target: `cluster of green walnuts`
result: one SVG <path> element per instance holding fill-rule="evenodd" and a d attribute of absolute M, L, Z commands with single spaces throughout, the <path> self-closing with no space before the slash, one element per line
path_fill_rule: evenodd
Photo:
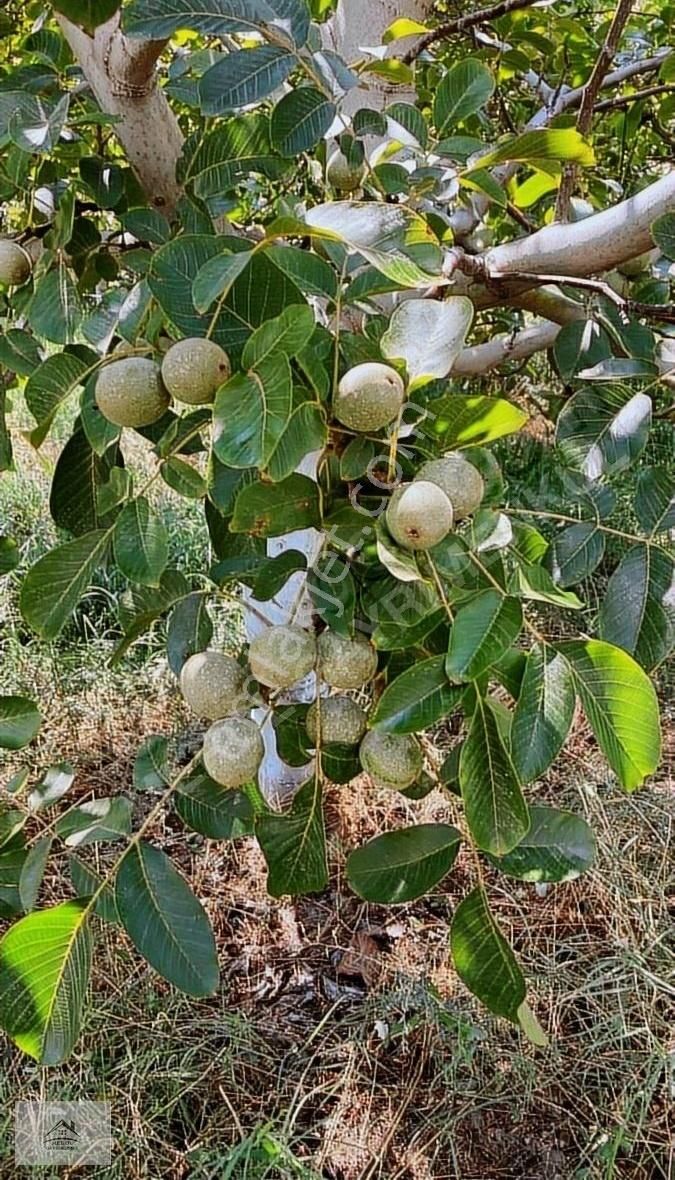
<path fill-rule="evenodd" d="M 256 779 L 265 751 L 261 729 L 249 714 L 260 698 L 257 685 L 273 692 L 288 691 L 315 671 L 318 682 L 342 693 L 323 698 L 320 690 L 305 719 L 311 747 L 359 746 L 360 764 L 377 785 L 405 791 L 417 780 L 423 769 L 423 753 L 416 737 L 383 734 L 369 729 L 367 713 L 346 692 L 368 688 L 378 672 L 378 653 L 366 637 L 346 638 L 329 629 L 317 635 L 291 623 L 267 628 L 250 642 L 247 668 L 230 656 L 209 649 L 190 656 L 181 672 L 181 689 L 186 703 L 200 717 L 212 723 L 204 738 L 203 763 L 210 777 L 225 788 L 236 789 Z M 194 337 L 173 343 L 160 362 L 122 352 L 100 370 L 94 393 L 100 410 L 108 420 L 121 427 L 144 427 L 160 419 L 172 399 L 191 405 L 209 404 L 232 373 L 229 357 L 219 345 L 209 339 Z M 481 473 L 458 452 L 426 462 L 411 482 L 396 487 L 386 506 L 386 525 L 394 541 L 408 552 L 430 549 L 444 539 L 458 521 L 477 510 L 485 491 Z M 331 406 L 334 419 L 356 434 L 382 430 L 398 422 L 406 400 L 405 383 L 397 371 L 389 365 L 372 362 L 355 366 L 341 378 Z"/>

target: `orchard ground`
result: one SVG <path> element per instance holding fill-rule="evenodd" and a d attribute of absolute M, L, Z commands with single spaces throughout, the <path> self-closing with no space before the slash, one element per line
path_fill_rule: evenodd
<path fill-rule="evenodd" d="M 2 1039 L 0 1046 L 0 1177 L 15 1177 L 11 1143 L 13 1104 L 21 1098 L 107 1098 L 112 1102 L 116 1148 L 108 1177 L 346 1180 L 654 1180 L 675 1178 L 675 1077 L 672 835 L 675 815 L 672 769 L 672 672 L 661 674 L 667 752 L 658 779 L 631 798 L 619 792 L 581 719 L 566 758 L 541 784 L 540 799 L 585 815 L 599 838 L 598 863 L 581 880 L 542 891 L 489 874 L 494 907 L 526 970 L 536 1012 L 552 1038 L 548 1051 L 530 1048 L 516 1029 L 493 1019 L 468 995 L 448 964 L 448 925 L 454 906 L 466 891 L 468 866 L 461 862 L 436 893 L 414 904 L 389 908 L 363 905 L 340 877 L 344 851 L 412 816 L 413 805 L 387 791 L 373 791 L 364 780 L 331 792 L 328 819 L 333 874 L 325 894 L 276 902 L 266 895 L 264 861 L 252 839 L 220 845 L 189 834 L 170 810 L 149 834 L 186 874 L 209 913 L 218 940 L 223 982 L 218 998 L 196 1003 L 180 996 L 141 962 L 122 933 L 109 926 L 101 931 L 91 1006 L 77 1049 L 67 1065 L 44 1071 Z M 69 759 L 78 772 L 72 799 L 128 792 L 140 818 L 153 798 L 131 788 L 133 756 L 151 732 L 172 735 L 182 760 L 198 748 L 201 730 L 188 715 L 166 664 L 161 631 L 135 648 L 116 670 L 105 666 L 117 634 L 113 585 L 103 575 L 56 645 L 41 645 L 21 623 L 12 588 L 0 619 L 0 651 L 6 689 L 38 696 L 46 720 L 31 758 L 33 771 Z M 23 570 L 54 540 L 44 509 L 58 438 L 39 460 L 26 450 L 0 485 L 0 516 L 22 544 Z M 172 562 L 187 569 L 205 565 L 207 539 L 199 509 L 165 489 L 160 493 L 174 547 Z M 235 606 L 222 609 L 217 628 L 221 647 L 235 652 L 242 621 Z M 435 793 L 413 808 L 419 820 L 447 818 L 448 802 Z M 65 867 L 63 878 L 52 871 L 42 891 L 44 905 L 71 894 Z M 602 566 L 584 590 L 590 603 L 604 575 Z M 533 455 L 522 452 L 522 474 L 530 479 Z M 457 737 L 445 732 L 441 743 L 447 749 Z"/>

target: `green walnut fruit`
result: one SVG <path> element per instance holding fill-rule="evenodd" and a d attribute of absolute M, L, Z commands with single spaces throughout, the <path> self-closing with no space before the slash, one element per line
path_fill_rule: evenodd
<path fill-rule="evenodd" d="M 366 168 L 364 163 L 356 164 L 352 163 L 340 149 L 336 149 L 329 157 L 326 168 L 326 178 L 329 185 L 342 193 L 351 193 L 360 188 L 365 176 Z"/>
<path fill-rule="evenodd" d="M 485 492 L 484 481 L 479 471 L 467 460 L 460 453 L 456 452 L 439 459 L 432 460 L 424 464 L 418 473 L 415 481 L 425 481 L 435 484 L 445 493 L 452 505 L 455 520 L 461 520 L 475 512 L 482 502 Z"/>
<path fill-rule="evenodd" d="M 360 638 L 351 639 L 342 637 L 335 632 L 328 630 L 320 635 L 318 641 L 318 655 L 320 675 L 324 682 L 332 687 L 342 689 L 359 689 L 372 680 L 377 671 L 378 659 L 376 650 L 366 639 Z"/>
<path fill-rule="evenodd" d="M 438 544 L 451 530 L 453 523 L 453 506 L 445 492 L 436 484 L 429 481 L 420 480 L 396 489 L 389 502 L 386 513 L 387 526 L 392 537 L 401 547 L 411 550 L 426 550 Z"/>
<path fill-rule="evenodd" d="M 0 284 L 10 287 L 23 285 L 30 276 L 32 269 L 32 264 L 30 256 L 20 245 L 9 239 L 0 239 Z"/>
<path fill-rule="evenodd" d="M 311 741 L 316 745 L 319 728 L 319 715 L 322 745 L 340 744 L 349 745 L 358 745 L 367 730 L 367 718 L 363 709 L 348 697 L 338 696 L 330 698 L 322 698 L 319 705 L 315 702 L 309 709 L 306 720 L 306 728 Z"/>
<path fill-rule="evenodd" d="M 402 791 L 413 784 L 420 775 L 423 767 L 423 758 L 421 749 L 415 738 L 409 735 L 401 736 L 370 731 L 362 741 L 360 749 L 360 760 L 363 768 L 378 786 Z"/>
<path fill-rule="evenodd" d="M 95 394 L 96 403 L 104 417 L 117 426 L 134 428 L 148 426 L 161 418 L 169 406 L 170 398 L 162 382 L 159 368 L 152 360 L 140 357 L 124 357 L 104 367 L 100 372 L 96 381 Z"/>
<path fill-rule="evenodd" d="M 180 676 L 180 687 L 186 703 L 198 716 L 214 720 L 230 716 L 246 707 L 246 695 L 245 691 L 246 673 L 234 658 L 215 651 L 205 651 L 192 655 L 183 666 Z"/>
<path fill-rule="evenodd" d="M 405 399 L 405 386 L 399 374 L 391 366 L 371 361 L 354 367 L 343 376 L 333 403 L 334 415 L 342 424 L 357 432 L 367 432 L 380 429 L 394 421 L 398 417 Z"/>
<path fill-rule="evenodd" d="M 231 364 L 227 353 L 215 342 L 206 338 L 192 337 L 173 343 L 162 360 L 161 374 L 165 386 L 173 398 L 191 405 L 199 405 L 212 402 L 219 387 L 227 381 L 231 374 Z"/>
<path fill-rule="evenodd" d="M 238 788 L 255 779 L 264 755 L 264 743 L 259 729 L 255 722 L 247 718 L 232 717 L 217 721 L 211 726 L 205 735 L 203 749 L 203 764 L 209 776 L 222 786 L 230 788 Z"/>
<path fill-rule="evenodd" d="M 249 664 L 255 680 L 270 688 L 287 688 L 304 678 L 314 667 L 316 660 L 316 641 L 314 635 L 297 626 L 291 625 L 282 625 L 268 628 L 252 640 L 249 650 Z"/>

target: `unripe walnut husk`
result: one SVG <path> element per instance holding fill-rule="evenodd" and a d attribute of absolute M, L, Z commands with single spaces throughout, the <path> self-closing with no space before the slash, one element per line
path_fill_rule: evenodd
<path fill-rule="evenodd" d="M 349 697 L 337 696 L 329 698 L 321 698 L 320 704 L 314 703 L 309 709 L 306 720 L 306 729 L 311 741 L 317 743 L 320 717 L 321 744 L 325 746 L 334 744 L 357 745 L 363 737 L 367 728 L 367 717 L 363 709 Z"/>
<path fill-rule="evenodd" d="M 340 381 L 333 403 L 334 415 L 343 425 L 356 432 L 367 432 L 381 429 L 397 419 L 405 400 L 405 387 L 402 379 L 393 367 L 381 363 L 371 362 L 358 365 L 349 370 Z"/>
<path fill-rule="evenodd" d="M 215 651 L 204 651 L 192 655 L 183 666 L 180 676 L 181 691 L 186 702 L 197 715 L 212 720 L 222 719 L 247 707 L 247 695 L 245 689 L 246 673 L 236 660 L 229 656 Z"/>
<path fill-rule="evenodd" d="M 32 262 L 29 254 L 17 243 L 10 239 L 0 239 L 0 284 L 10 287 L 23 285 L 28 279 L 32 271 Z"/>
<path fill-rule="evenodd" d="M 326 168 L 326 179 L 331 186 L 342 193 L 352 193 L 359 189 L 365 176 L 366 170 L 365 164 L 352 164 L 342 151 L 338 148 L 329 157 Z"/>
<path fill-rule="evenodd" d="M 297 626 L 291 625 L 283 625 L 268 628 L 252 640 L 249 650 L 249 664 L 254 677 L 262 684 L 270 688 L 287 688 L 304 678 L 314 667 L 316 660 L 316 641 L 314 635 Z"/>
<path fill-rule="evenodd" d="M 474 513 L 482 502 L 485 492 L 484 481 L 479 471 L 457 451 L 444 457 L 424 463 L 415 478 L 415 482 L 424 481 L 433 483 L 443 491 L 451 502 L 455 521 L 461 520 Z"/>
<path fill-rule="evenodd" d="M 162 382 L 159 368 L 152 360 L 141 357 L 124 357 L 107 365 L 100 370 L 96 381 L 95 400 L 103 416 L 115 425 L 122 427 L 136 428 L 150 425 L 161 418 L 169 406 L 170 398 Z"/>
<path fill-rule="evenodd" d="M 402 547 L 409 550 L 426 550 L 438 544 L 451 530 L 453 523 L 453 507 L 447 495 L 434 483 L 422 480 L 397 488 L 390 499 L 386 513 L 387 526 L 394 540 Z"/>
<path fill-rule="evenodd" d="M 318 647 L 319 673 L 323 681 L 332 687 L 340 689 L 352 689 L 361 688 L 372 680 L 377 672 L 378 662 L 377 652 L 365 638 L 345 638 L 328 629 L 319 636 Z"/>
<path fill-rule="evenodd" d="M 172 344 L 162 360 L 161 373 L 164 384 L 172 397 L 186 404 L 199 405 L 212 402 L 219 387 L 227 381 L 231 374 L 231 364 L 227 353 L 214 341 L 200 337 L 190 337 Z"/>
<path fill-rule="evenodd" d="M 366 735 L 360 747 L 360 760 L 363 768 L 377 785 L 396 790 L 403 790 L 412 785 L 420 775 L 423 767 L 423 758 L 421 749 L 414 736 L 385 734 L 373 730 Z"/>
<path fill-rule="evenodd" d="M 220 785 L 229 788 L 237 788 L 255 780 L 264 755 L 264 743 L 259 729 L 255 722 L 247 718 L 232 717 L 214 722 L 205 735 L 203 749 L 203 761 L 205 769 L 211 778 Z"/>

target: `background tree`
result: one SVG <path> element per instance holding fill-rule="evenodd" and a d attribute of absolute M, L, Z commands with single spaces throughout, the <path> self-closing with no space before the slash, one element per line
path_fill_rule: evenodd
<path fill-rule="evenodd" d="M 119 921 L 150 964 L 189 995 L 208 995 L 219 983 L 215 942 L 204 912 L 165 854 L 143 838 L 170 801 L 188 826 L 220 840 L 254 832 L 266 857 L 272 894 L 319 890 L 327 883 L 324 792 L 366 770 L 374 783 L 419 799 L 439 783 L 449 792 L 455 822 L 388 831 L 347 858 L 348 882 L 368 902 L 413 900 L 444 879 L 463 845 L 473 858 L 475 884 L 452 918 L 451 949 L 458 973 L 480 1000 L 541 1044 L 545 1036 L 527 1001 L 524 975 L 491 914 L 483 877 L 484 860 L 524 880 L 567 881 L 593 863 L 594 835 L 580 817 L 538 805 L 533 785 L 563 749 L 578 701 L 621 787 L 633 791 L 656 769 L 660 753 L 658 704 L 651 679 L 673 643 L 672 470 L 644 467 L 627 522 L 616 501 L 624 471 L 644 453 L 654 417 L 669 422 L 675 181 L 672 169 L 673 58 L 664 43 L 668 12 L 656 4 L 633 16 L 624 4 L 593 33 L 582 15 L 511 0 L 448 21 L 428 3 L 280 0 L 133 0 L 123 8 L 63 0 L 48 13 L 4 13 L 7 50 L 0 85 L 3 322 L 0 461 L 12 463 L 10 408 L 23 401 L 34 420 L 29 442 L 39 449 L 62 410 L 77 404 L 72 433 L 55 467 L 49 510 L 67 538 L 26 572 L 21 599 L 25 622 L 46 641 L 56 639 L 98 570 L 112 562 L 129 584 L 121 602 L 117 658 L 168 614 L 168 659 L 192 708 L 210 723 L 202 752 L 176 773 L 156 739 L 139 755 L 161 793 L 133 834 L 129 801 L 122 796 L 58 814 L 31 844 L 12 828 L 6 912 L 20 917 L 0 941 L 0 1022 L 18 1045 L 46 1064 L 62 1060 L 78 1035 L 97 919 Z M 166 525 L 147 497 L 157 480 L 204 505 L 215 562 L 189 579 L 168 567 Z M 75 833 L 79 844 L 125 841 L 102 877 L 80 857 L 71 862 L 76 900 L 35 910 L 47 858 Z M 555 449 L 543 456 L 538 494 L 522 488 L 507 441 L 543 413 L 555 427 Z M 236 583 L 247 588 L 249 651 L 206 654 L 213 635 L 208 602 L 236 597 Z M 626 547 L 598 612 L 590 612 L 572 589 L 602 561 L 608 536 Z M 20 749 L 37 733 L 38 708 L 21 697 L 0 702 L 0 744 Z M 533 403 L 513 367 L 547 349 L 552 372 L 547 404 Z M 43 781 L 27 798 L 26 815 L 55 806 L 71 784 L 63 774 Z M 426 733 L 455 715 L 464 737 L 442 763 Z M 152 445 L 157 468 L 140 483 L 126 444 L 133 429 Z M 2 570 L 17 564 L 11 537 L 1 537 Z"/>

